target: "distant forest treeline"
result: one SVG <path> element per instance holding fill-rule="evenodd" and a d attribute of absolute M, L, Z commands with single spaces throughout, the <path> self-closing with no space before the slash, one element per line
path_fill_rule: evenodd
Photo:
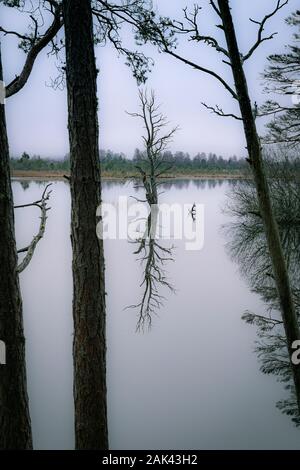
<path fill-rule="evenodd" d="M 246 160 L 233 156 L 227 159 L 222 156 L 218 156 L 213 153 L 198 153 L 192 158 L 189 153 L 179 151 L 174 153 L 167 151 L 162 155 L 170 174 L 186 174 L 207 173 L 239 173 L 246 167 Z M 143 153 L 138 149 L 136 149 L 132 158 L 128 158 L 124 153 L 116 153 L 110 150 L 101 150 L 100 155 L 102 167 L 102 172 L 107 174 L 129 176 L 137 173 L 136 165 L 141 165 L 143 161 Z M 61 160 L 46 158 L 42 158 L 39 156 L 31 156 L 25 151 L 20 158 L 11 158 L 11 167 L 13 170 L 28 171 L 47 171 L 68 172 L 70 168 L 70 164 L 68 156 Z"/>

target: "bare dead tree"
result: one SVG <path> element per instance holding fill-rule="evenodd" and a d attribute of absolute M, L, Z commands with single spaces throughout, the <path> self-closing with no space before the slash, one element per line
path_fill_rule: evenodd
<path fill-rule="evenodd" d="M 141 286 L 143 290 L 142 298 L 139 303 L 128 307 L 138 309 L 137 331 L 152 327 L 152 319 L 163 305 L 165 298 L 160 292 L 160 288 L 167 288 L 171 293 L 175 291 L 167 277 L 165 269 L 165 263 L 175 260 L 172 256 L 172 248 L 165 247 L 157 239 L 159 217 L 158 203 L 159 195 L 158 191 L 159 179 L 166 175 L 171 166 L 164 158 L 164 152 L 179 127 L 175 127 L 166 132 L 165 129 L 169 124 L 165 116 L 160 112 L 160 106 L 156 104 L 155 93 L 151 92 L 149 96 L 146 91 L 139 90 L 140 111 L 136 113 L 129 113 L 130 116 L 141 119 L 144 125 L 145 133 L 142 137 L 145 150 L 140 163 L 136 167 L 142 177 L 142 184 L 137 184 L 136 188 L 143 188 L 145 195 L 145 200 L 134 198 L 141 202 L 148 202 L 149 212 L 144 233 L 141 239 L 137 241 L 138 247 L 134 254 L 143 255 L 139 259 L 144 266 Z"/>
<path fill-rule="evenodd" d="M 139 90 L 140 107 L 140 111 L 136 113 L 128 113 L 131 117 L 139 118 L 144 124 L 145 133 L 142 137 L 143 143 L 145 150 L 140 162 L 136 167 L 142 178 L 143 184 L 146 191 L 146 199 L 149 204 L 157 204 L 157 189 L 160 183 L 158 178 L 163 178 L 172 167 L 171 163 L 165 159 L 164 152 L 172 140 L 175 134 L 179 130 L 178 126 L 171 128 L 166 133 L 164 130 L 169 124 L 167 117 L 160 112 L 160 105 L 156 105 L 156 99 L 153 90 L 148 96 L 147 91 Z"/>

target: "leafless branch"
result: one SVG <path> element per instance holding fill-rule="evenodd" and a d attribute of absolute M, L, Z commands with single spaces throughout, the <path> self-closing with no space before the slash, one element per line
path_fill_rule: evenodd
<path fill-rule="evenodd" d="M 209 106 L 205 103 L 203 101 L 201 104 L 207 109 L 212 111 L 215 114 L 222 117 L 229 117 L 233 118 L 237 120 L 242 120 L 242 117 L 236 115 L 232 113 L 224 113 L 224 112 L 221 107 L 220 108 L 217 104 L 216 107 Z"/>
<path fill-rule="evenodd" d="M 174 135 L 177 131 L 178 127 L 171 128 L 170 130 L 163 134 L 162 131 L 168 124 L 166 117 L 160 112 L 160 106 L 156 105 L 154 91 L 148 97 L 147 92 L 139 91 L 140 104 L 141 112 L 128 113 L 130 116 L 140 118 L 143 122 L 146 133 L 142 138 L 144 142 L 146 153 L 145 163 L 149 166 L 149 176 L 142 168 L 137 167 L 138 171 L 142 174 L 143 179 L 147 179 L 148 177 L 154 181 L 157 176 L 157 170 L 163 163 L 162 153 L 171 141 Z"/>
<path fill-rule="evenodd" d="M 20 34 L 19 32 L 11 30 L 8 30 L 0 26 L 0 32 L 2 32 L 5 36 L 7 35 L 11 35 L 15 36 L 20 39 L 24 41 L 28 40 L 28 36 Z"/>
<path fill-rule="evenodd" d="M 141 301 L 138 304 L 132 305 L 126 308 L 134 308 L 138 309 L 138 319 L 136 329 L 136 331 L 142 331 L 146 328 L 150 329 L 152 325 L 152 319 L 154 315 L 157 315 L 158 310 L 162 307 L 165 297 L 160 294 L 160 287 L 165 287 L 172 292 L 176 292 L 174 288 L 167 279 L 165 271 L 162 265 L 168 261 L 174 261 L 172 254 L 172 248 L 168 249 L 161 246 L 157 241 L 150 237 L 151 238 L 141 240 L 135 254 L 144 253 L 140 261 L 145 264 L 145 265 L 141 287 L 143 287 L 143 293 Z M 160 251 L 165 254 L 164 255 L 160 254 Z"/>
<path fill-rule="evenodd" d="M 162 132 L 168 124 L 166 117 L 160 112 L 160 108 L 156 103 L 154 92 L 149 94 L 140 90 L 139 94 L 140 102 L 140 111 L 135 113 L 131 113 L 131 116 L 140 118 L 143 122 L 145 130 L 145 134 L 143 137 L 145 148 L 145 160 L 142 167 L 139 163 L 136 167 L 141 176 L 142 184 L 145 194 L 145 202 L 147 202 L 150 210 L 146 223 L 146 227 L 143 236 L 137 241 L 138 247 L 134 253 L 139 255 L 144 253 L 140 261 L 145 264 L 141 286 L 143 290 L 141 302 L 127 308 L 138 308 L 138 314 L 137 331 L 144 330 L 146 326 L 150 328 L 152 324 L 152 318 L 157 312 L 163 304 L 164 297 L 160 293 L 160 287 L 166 287 L 173 292 L 174 290 L 166 276 L 163 266 L 167 261 L 173 261 L 172 254 L 172 248 L 165 248 L 157 242 L 156 237 L 158 218 L 157 206 L 158 202 L 157 179 L 165 173 L 167 168 L 161 168 L 165 162 L 163 158 L 162 152 L 176 131 L 176 127 L 165 133 Z"/>
<path fill-rule="evenodd" d="M 194 5 L 194 10 L 192 13 L 188 13 L 187 8 L 184 8 L 183 11 L 187 26 L 185 26 L 183 22 L 175 21 L 171 22 L 172 27 L 177 33 L 182 34 L 190 34 L 190 40 L 198 42 L 203 42 L 207 44 L 216 49 L 216 51 L 222 53 L 227 57 L 229 57 L 229 54 L 227 50 L 219 45 L 218 41 L 213 37 L 205 35 L 200 34 L 198 22 L 198 14 L 201 9 L 198 5 Z"/>
<path fill-rule="evenodd" d="M 47 219 L 47 212 L 51 209 L 46 205 L 49 199 L 52 191 L 48 190 L 51 185 L 51 183 L 46 186 L 46 187 L 42 195 L 41 199 L 32 203 L 15 206 L 15 209 L 25 208 L 32 207 L 38 207 L 41 212 L 41 219 L 39 229 L 37 234 L 33 238 L 30 244 L 26 247 L 19 250 L 18 251 L 19 254 L 23 253 L 27 253 L 21 263 L 19 264 L 17 269 L 18 273 L 22 272 L 27 268 L 31 261 L 33 257 L 36 248 L 39 242 L 43 237 L 45 232 Z"/>
<path fill-rule="evenodd" d="M 263 34 L 267 21 L 271 18 L 281 9 L 288 3 L 288 0 L 286 0 L 282 2 L 282 0 L 278 0 L 275 9 L 270 13 L 265 16 L 262 21 L 257 21 L 251 18 L 250 19 L 251 22 L 258 25 L 259 26 L 258 31 L 257 39 L 256 41 L 247 53 L 242 58 L 244 62 L 249 59 L 260 45 L 261 44 L 265 41 L 273 39 L 277 32 L 275 32 L 269 35 L 270 36 L 263 37 Z"/>

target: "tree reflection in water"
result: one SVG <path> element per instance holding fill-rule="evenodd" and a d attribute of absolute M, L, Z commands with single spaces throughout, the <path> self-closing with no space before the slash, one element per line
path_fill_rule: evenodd
<path fill-rule="evenodd" d="M 144 266 L 141 286 L 143 290 L 141 301 L 129 307 L 138 309 L 137 331 L 143 330 L 151 327 L 153 317 L 162 306 L 165 298 L 161 293 L 161 288 L 166 288 L 171 291 L 175 290 L 166 277 L 165 263 L 173 261 L 172 252 L 172 247 L 165 247 L 156 235 L 159 231 L 159 217 L 158 202 L 159 194 L 158 187 L 167 183 L 162 180 L 172 167 L 165 157 L 164 153 L 178 128 L 176 127 L 167 130 L 168 124 L 166 117 L 160 111 L 160 106 L 156 104 L 155 93 L 146 94 L 148 92 L 139 91 L 140 109 L 138 113 L 131 113 L 131 116 L 141 119 L 146 131 L 143 137 L 144 149 L 136 167 L 141 176 L 141 182 L 136 183 L 136 189 L 142 189 L 146 198 L 142 200 L 134 197 L 137 201 L 147 203 L 149 210 L 145 231 L 141 239 L 137 241 L 138 247 L 135 252 Z"/>
<path fill-rule="evenodd" d="M 297 397 L 300 391 L 296 390 L 288 354 L 287 343 L 280 312 L 279 301 L 272 272 L 271 262 L 269 256 L 254 185 L 250 178 L 236 183 L 230 190 L 228 202 L 225 211 L 232 217 L 232 221 L 223 228 L 228 238 L 227 247 L 232 259 L 239 264 L 241 272 L 247 280 L 253 292 L 259 295 L 266 305 L 266 311 L 262 313 L 245 311 L 242 317 L 247 323 L 257 327 L 258 340 L 256 342 L 255 351 L 259 357 L 261 371 L 266 374 L 274 374 L 288 391 L 289 397 L 278 402 L 277 407 L 284 413 L 290 416 L 296 425 L 300 427 L 300 411 L 297 404 Z M 282 148 L 267 156 L 267 164 L 273 205 L 281 236 L 284 253 L 287 261 L 294 301 L 299 319 L 300 313 L 300 183 L 299 176 L 295 170 L 293 158 L 286 157 L 287 150 Z"/>

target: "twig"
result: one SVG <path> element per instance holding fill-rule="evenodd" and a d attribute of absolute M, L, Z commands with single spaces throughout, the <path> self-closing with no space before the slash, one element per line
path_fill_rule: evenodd
<path fill-rule="evenodd" d="M 224 117 L 231 117 L 237 120 L 242 120 L 242 117 L 240 117 L 232 113 L 224 113 L 224 112 L 217 104 L 216 107 L 209 106 L 205 103 L 203 102 L 201 103 L 206 109 L 211 110 L 211 111 L 219 116 Z"/>
<path fill-rule="evenodd" d="M 264 17 L 262 21 L 257 21 L 251 18 L 250 19 L 251 22 L 255 24 L 259 25 L 258 33 L 256 42 L 254 44 L 250 49 L 247 54 L 245 54 L 242 58 L 243 62 L 244 62 L 249 59 L 260 45 L 262 43 L 265 41 L 273 39 L 276 34 L 278 34 L 279 33 L 275 32 L 270 35 L 266 37 L 263 37 L 263 34 L 266 23 L 273 16 L 288 3 L 288 0 L 286 0 L 282 3 L 281 4 L 281 0 L 278 0 L 275 9 L 269 14 Z"/>

